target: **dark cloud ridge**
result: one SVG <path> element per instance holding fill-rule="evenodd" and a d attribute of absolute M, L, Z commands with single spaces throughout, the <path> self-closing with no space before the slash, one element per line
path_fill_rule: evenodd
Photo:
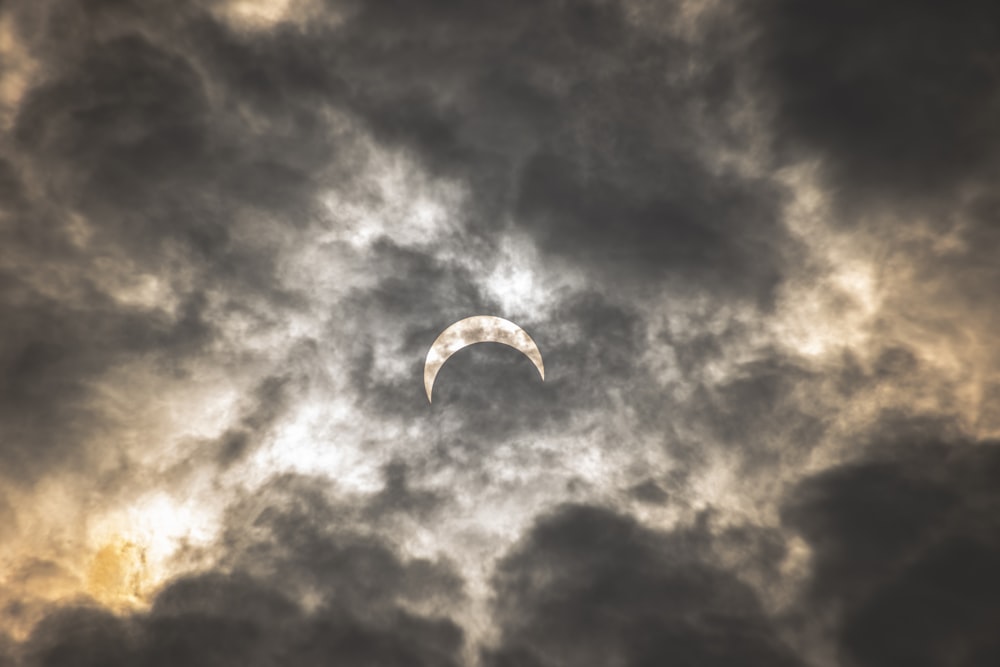
<path fill-rule="evenodd" d="M 528 665 L 688 664 L 695 665 L 801 665 L 779 638 L 752 590 L 728 572 L 712 565 L 706 546 L 713 540 L 703 524 L 667 534 L 649 530 L 630 517 L 591 506 L 565 506 L 542 518 L 525 537 L 522 544 L 500 562 L 495 578 L 497 616 L 502 632 L 501 646 L 487 653 L 486 664 L 499 666 Z"/>
<path fill-rule="evenodd" d="M 157 594 L 149 611 L 120 616 L 89 606 L 58 608 L 40 622 L 16 652 L 23 667 L 174 665 L 219 665 L 330 664 L 330 660 L 365 665 L 459 665 L 464 632 L 444 614 L 429 615 L 407 610 L 407 601 L 460 597 L 460 583 L 444 563 L 402 559 L 394 546 L 372 535 L 365 535 L 336 518 L 346 511 L 328 502 L 321 491 L 328 481 L 286 476 L 272 481 L 260 492 L 233 507 L 223 543 L 229 554 L 213 571 L 176 578 Z"/>
<path fill-rule="evenodd" d="M 926 437 L 904 437 L 883 439 L 869 458 L 825 471 L 803 481 L 785 500 L 784 521 L 804 537 L 814 550 L 813 576 L 801 612 L 812 619 L 823 618 L 829 610 L 837 610 L 834 631 L 838 650 L 846 660 L 861 667 L 886 667 L 898 664 L 983 666 L 995 663 L 1000 646 L 993 631 L 1000 619 L 1000 582 L 995 565 L 1000 557 L 1000 494 L 995 480 L 1000 479 L 1000 446 L 995 442 L 952 442 Z"/>

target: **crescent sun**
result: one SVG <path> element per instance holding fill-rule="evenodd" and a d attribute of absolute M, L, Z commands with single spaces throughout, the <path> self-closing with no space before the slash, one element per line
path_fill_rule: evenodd
<path fill-rule="evenodd" d="M 500 317 L 479 315 L 465 318 L 454 323 L 445 329 L 432 344 L 427 354 L 424 369 L 424 385 L 428 400 L 432 403 L 432 392 L 435 379 L 442 365 L 453 355 L 460 350 L 472 344 L 487 342 L 499 343 L 515 348 L 530 359 L 538 371 L 540 377 L 544 382 L 544 365 L 539 349 L 533 340 L 519 325 Z"/>

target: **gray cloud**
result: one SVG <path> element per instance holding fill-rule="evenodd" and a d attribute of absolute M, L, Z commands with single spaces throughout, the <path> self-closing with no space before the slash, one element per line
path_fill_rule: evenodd
<path fill-rule="evenodd" d="M 165 665 L 178 663 L 223 665 L 272 664 L 288 661 L 303 665 L 328 664 L 331 659 L 370 665 L 457 665 L 463 632 L 447 617 L 410 611 L 405 608 L 406 600 L 452 599 L 461 595 L 460 584 L 446 565 L 402 558 L 393 546 L 374 536 L 365 536 L 344 525 L 336 527 L 337 509 L 324 500 L 314 480 L 289 478 L 274 482 L 261 498 L 246 500 L 261 512 L 247 515 L 246 508 L 235 507 L 230 518 L 232 568 L 178 578 L 157 594 L 149 611 L 120 617 L 87 605 L 56 610 L 37 625 L 28 639 L 17 651 L 24 666 L 89 665 Z"/>
<path fill-rule="evenodd" d="M 293 0 L 285 9 L 260 3 L 94 0 L 0 5 L 0 121 L 7 123 L 0 144 L 0 552 L 28 582 L 0 586 L 0 659 L 28 665 L 323 664 L 645 665 L 679 660 L 703 664 L 987 665 L 996 661 L 995 493 L 998 376 L 996 294 L 996 66 L 992 7 L 983 2 L 802 5 L 776 0 L 738 9 L 726 5 L 568 0 L 502 3 Z M 174 545 L 144 609 L 83 601 L 92 554 L 110 539 Z M 429 407 L 418 378 L 428 345 L 446 324 L 476 312 L 510 316 L 531 332 L 546 358 L 546 382 L 516 350 L 484 345 L 461 351 L 442 369 Z M 217 534 L 193 536 L 210 522 L 221 516 Z"/>
<path fill-rule="evenodd" d="M 945 7 L 935 2 L 887 2 L 875 7 L 863 2 L 849 2 L 816 9 L 781 0 L 759 4 L 763 72 L 776 88 L 774 99 L 787 150 L 806 147 L 822 157 L 836 183 L 852 188 L 847 200 L 860 193 L 906 205 L 931 206 L 939 194 L 952 192 L 964 182 L 995 173 L 997 68 L 989 55 L 993 51 L 991 26 L 997 19 L 995 4 L 973 0 Z"/>
<path fill-rule="evenodd" d="M 653 532 L 626 516 L 595 507 L 567 506 L 539 521 L 515 552 L 501 561 L 496 577 L 498 616 L 502 630 L 501 646 L 488 657 L 487 665 L 551 665 L 662 664 L 669 661 L 707 665 L 801 665 L 779 639 L 751 589 L 723 569 L 713 566 L 707 544 L 712 539 L 703 525 L 670 533 Z"/>
<path fill-rule="evenodd" d="M 637 272 L 642 276 L 678 276 L 728 292 L 765 299 L 782 274 L 779 248 L 787 241 L 775 218 L 780 194 L 765 181 L 709 173 L 694 138 L 712 135 L 715 142 L 739 141 L 727 127 L 728 98 L 734 94 L 739 65 L 733 53 L 662 34 L 649 35 L 629 22 L 620 3 L 550 3 L 511 4 L 498 11 L 460 3 L 446 10 L 432 3 L 407 7 L 405 22 L 394 3 L 364 3 L 345 25 L 338 44 L 346 57 L 334 66 L 349 88 L 348 103 L 384 140 L 404 142 L 433 165 L 470 181 L 478 227 L 498 228 L 507 217 L 537 238 L 543 250 L 603 271 L 608 279 Z M 699 67 L 688 76 L 667 74 L 676 63 L 698 59 Z M 398 32 L 404 24 L 408 34 L 438 34 L 438 39 L 407 39 Z M 674 10 L 665 6 L 662 21 L 669 21 Z"/>
<path fill-rule="evenodd" d="M 946 6 L 933 2 L 840 3 L 816 10 L 780 0 L 756 4 L 754 12 L 761 32 L 755 54 L 775 115 L 775 142 L 780 164 L 805 159 L 817 161 L 838 214 L 832 219 L 872 238 L 889 276 L 887 288 L 894 293 L 892 324 L 903 318 L 914 319 L 937 335 L 955 335 L 945 322 L 957 320 L 971 329 L 994 327 L 995 292 L 982 289 L 997 280 L 993 251 L 996 247 L 997 209 L 993 192 L 1000 165 L 996 158 L 1000 132 L 997 121 L 999 71 L 996 64 L 993 29 L 998 17 L 995 4 L 971 0 Z M 896 272 L 913 274 L 916 284 L 894 280 Z M 997 359 L 991 354 L 984 362 L 994 366 Z"/>
<path fill-rule="evenodd" d="M 783 514 L 787 523 L 801 533 L 814 549 L 815 566 L 803 614 L 813 619 L 825 616 L 820 610 L 836 609 L 835 642 L 844 656 L 866 667 L 907 663 L 917 665 L 986 665 L 996 658 L 998 646 L 991 630 L 999 620 L 995 599 L 1000 583 L 994 566 L 1000 550 L 1000 524 L 996 520 L 999 498 L 994 483 L 1000 463 L 996 442 L 962 443 L 936 441 L 925 426 L 917 436 L 905 434 L 881 443 L 870 458 L 823 472 L 802 482 L 787 500 Z"/>

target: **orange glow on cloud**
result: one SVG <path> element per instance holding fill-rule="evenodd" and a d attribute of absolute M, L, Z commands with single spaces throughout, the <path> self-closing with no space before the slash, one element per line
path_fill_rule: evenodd
<path fill-rule="evenodd" d="M 108 607 L 117 608 L 133 606 L 142 600 L 145 592 L 150 588 L 149 571 L 145 548 L 129 540 L 121 538 L 106 544 L 97 551 L 90 564 L 86 580 L 86 589 L 89 595 Z"/>

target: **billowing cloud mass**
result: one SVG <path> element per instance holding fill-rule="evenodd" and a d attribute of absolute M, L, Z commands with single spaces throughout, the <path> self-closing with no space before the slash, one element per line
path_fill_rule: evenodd
<path fill-rule="evenodd" d="M 997 3 L 579 0 L 476 2 L 461 0 L 41 0 L 0 4 L 0 663 L 17 667 L 312 664 L 537 667 L 682 664 L 811 667 L 976 667 L 1000 664 L 1000 291 L 1000 56 Z M 426 349 L 451 322 L 479 313 L 509 318 L 530 333 L 544 355 L 545 382 L 519 351 L 490 343 L 461 349 L 439 370 L 430 406 L 422 388 Z"/>

